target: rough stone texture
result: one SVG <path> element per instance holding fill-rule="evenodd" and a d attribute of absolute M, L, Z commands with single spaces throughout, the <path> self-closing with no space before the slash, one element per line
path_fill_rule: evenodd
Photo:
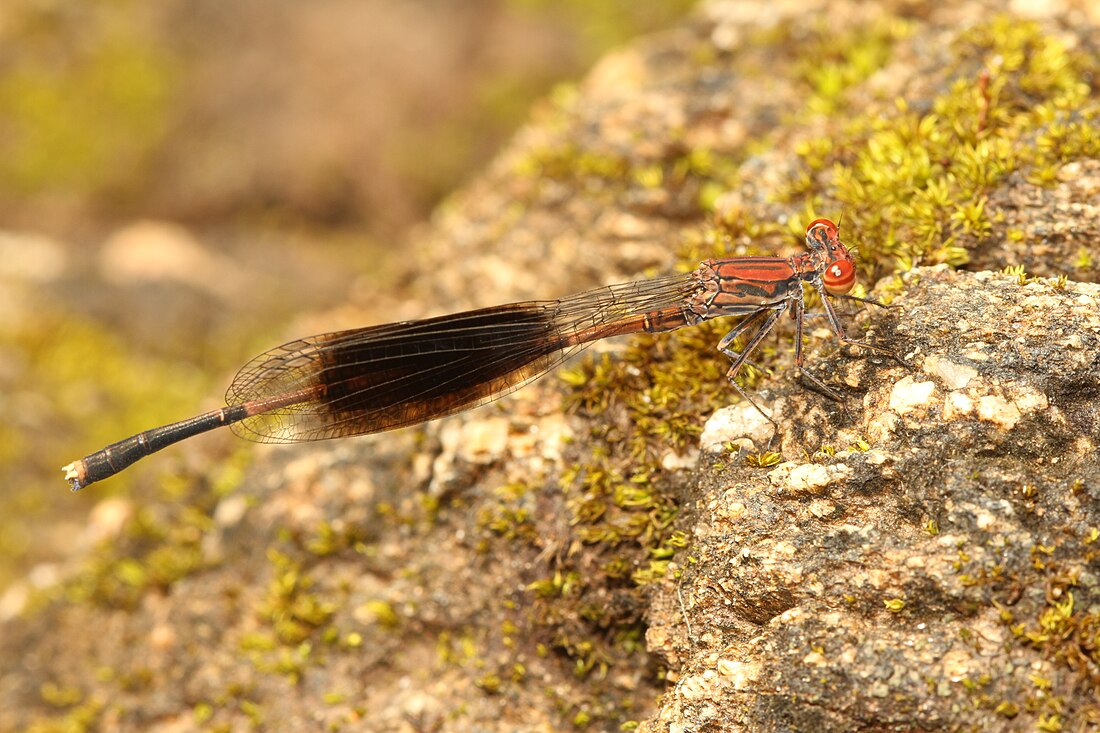
<path fill-rule="evenodd" d="M 1083 254 L 1094 254 L 1094 249 L 1084 244 L 1100 227 L 1100 160 L 1084 160 L 1066 165 L 1060 172 L 1058 184 L 1050 189 L 1030 184 L 1019 176 L 1014 176 L 991 200 L 992 209 L 1003 214 L 1003 220 L 997 228 L 999 236 L 993 237 L 974 254 L 971 266 L 975 269 L 1003 266 L 1005 262 L 1024 266 L 1028 273 L 1050 277 L 1063 274 L 1079 280 L 1084 273 L 1076 263 Z M 1015 237 L 1004 236 L 1010 231 L 1016 233 Z"/>
<path fill-rule="evenodd" d="M 635 429 L 621 410 L 594 419 L 562 412 L 563 384 L 547 379 L 500 404 L 412 431 L 323 445 L 266 450 L 230 493 L 196 489 L 183 500 L 136 507 L 114 500 L 99 512 L 70 567 L 6 597 L 0 647 L 0 730 L 51 724 L 109 730 L 245 729 L 414 731 L 613 730 L 631 720 L 647 731 L 850 731 L 1087 729 L 1096 725 L 1100 468 L 1097 457 L 1100 286 L 920 267 L 880 288 L 899 307 L 844 316 L 854 337 L 894 348 L 911 366 L 833 348 L 828 332 L 811 334 L 809 368 L 843 392 L 844 406 L 798 387 L 787 355 L 771 359 L 777 373 L 754 388 L 774 415 L 784 464 L 750 465 L 708 443 L 693 466 L 669 445 L 658 480 L 678 491 L 683 505 L 676 521 L 690 545 L 676 554 L 666 579 L 642 588 L 607 570 L 617 550 L 588 540 L 575 525 L 577 492 L 564 476 L 599 452 L 594 435 Z M 801 220 L 801 209 L 772 201 L 773 188 L 799 165 L 791 147 L 814 134 L 791 117 L 806 90 L 792 72 L 803 30 L 816 21 L 839 31 L 885 12 L 878 6 L 834 4 L 826 16 L 797 3 L 711 3 L 693 22 L 605 59 L 575 95 L 544 111 L 493 166 L 440 211 L 421 251 L 424 290 L 438 296 L 435 312 L 523 297 L 545 297 L 670 266 L 672 251 L 707 228 L 698 200 L 706 181 L 675 171 L 685 152 L 701 147 L 738 168 L 737 183 L 718 208 L 763 220 Z M 917 24 L 894 65 L 855 92 L 871 99 L 905 90 L 914 103 L 942 80 L 930 77 L 956 29 L 988 15 L 982 4 L 937 10 L 905 9 Z M 1078 216 L 1087 206 L 1056 210 L 1066 252 L 1096 245 Z M 1056 29 L 1065 34 L 1094 32 L 1088 11 L 1067 3 Z M 786 251 L 792 241 L 773 231 L 760 241 L 728 242 L 731 251 Z M 990 247 L 986 266 L 1017 264 Z M 698 401 L 699 425 L 718 406 Z M 1055 217 L 1041 202 L 1029 221 Z M 396 317 L 428 315 L 415 302 Z M 743 414 L 732 421 L 762 431 Z M 1090 188 L 1066 184 L 1071 198 Z"/>
<path fill-rule="evenodd" d="M 1100 604 L 1097 543 L 1100 524 L 1100 463 L 1096 456 L 1100 406 L 1096 400 L 1100 367 L 1100 285 L 1039 280 L 1023 284 L 1008 275 L 957 273 L 942 267 L 911 271 L 898 310 L 876 319 L 914 367 L 866 367 L 859 361 L 833 358 L 819 368 L 832 371 L 858 370 L 863 405 L 848 424 L 838 425 L 834 410 L 792 395 L 781 418 L 785 454 L 805 456 L 767 471 L 743 466 L 704 474 L 692 501 L 692 562 L 678 583 L 669 582 L 650 611 L 650 648 L 682 664 L 677 682 L 646 731 L 725 730 L 1034 730 L 1037 718 L 1075 721 L 1085 729 L 1097 717 L 1097 609 Z M 802 451 L 823 444 L 836 448 L 835 455 Z M 860 439 L 871 440 L 873 450 L 849 449 Z"/>

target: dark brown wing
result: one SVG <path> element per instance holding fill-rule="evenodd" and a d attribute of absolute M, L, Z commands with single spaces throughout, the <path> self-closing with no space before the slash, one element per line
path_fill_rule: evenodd
<path fill-rule="evenodd" d="M 591 333 L 592 328 L 678 305 L 692 289 L 694 282 L 688 274 L 601 288 L 554 301 L 522 302 L 422 320 L 382 325 L 311 337 L 282 345 L 251 360 L 236 376 L 225 397 L 230 406 L 297 392 L 312 395 L 308 400 L 252 416 L 231 427 L 239 436 L 259 442 L 290 442 L 316 440 L 377 432 L 424 422 L 492 401 L 539 377 L 585 345 L 576 335 Z"/>

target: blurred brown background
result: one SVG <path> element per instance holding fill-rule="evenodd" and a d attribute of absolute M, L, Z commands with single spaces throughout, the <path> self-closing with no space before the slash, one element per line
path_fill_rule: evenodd
<path fill-rule="evenodd" d="M 314 328 L 389 320 L 388 307 L 414 295 L 401 291 L 410 228 L 490 157 L 553 85 L 579 77 L 606 50 L 640 33 L 670 26 L 692 3 L 564 0 L 269 0 L 70 3 L 59 0 L 9 0 L 0 7 L 0 386 L 0 592 L 35 567 L 34 583 L 50 583 L 65 547 L 77 540 L 91 507 L 110 493 L 137 497 L 195 454 L 182 445 L 172 460 L 137 467 L 85 493 L 69 495 L 58 469 L 63 464 L 133 432 L 215 407 L 235 368 L 256 352 Z M 310 316 L 341 306 L 343 316 Z"/>

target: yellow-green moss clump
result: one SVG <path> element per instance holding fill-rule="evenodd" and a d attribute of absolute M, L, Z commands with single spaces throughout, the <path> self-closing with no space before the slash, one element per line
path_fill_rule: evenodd
<path fill-rule="evenodd" d="M 5 133 L 0 139 L 0 187 L 24 194 L 50 190 L 81 194 L 102 193 L 132 180 L 133 169 L 147 163 L 148 155 L 167 135 L 172 89 L 177 73 L 177 61 L 146 37 L 126 12 L 88 10 L 69 34 L 55 32 L 67 22 L 51 16 L 63 12 L 43 5 L 41 10 L 22 8 L 13 14 L 2 36 L 6 46 L 18 46 L 20 53 L 0 70 L 0 119 L 4 119 Z"/>
<path fill-rule="evenodd" d="M 917 262 L 961 265 L 969 260 L 968 247 L 991 233 L 993 226 L 986 196 L 1014 172 L 1041 186 L 1054 183 L 1057 170 L 1069 161 L 1100 156 L 1100 101 L 1089 83 L 1100 71 L 1100 60 L 1068 47 L 1037 24 L 1003 15 L 960 33 L 952 45 L 953 60 L 943 72 L 948 89 L 917 110 L 907 100 L 897 99 L 891 109 L 850 112 L 839 106 L 828 136 L 802 142 L 799 151 L 804 164 L 803 176 L 791 181 L 783 196 L 792 201 L 802 201 L 809 210 L 843 210 L 846 230 L 859 244 L 863 260 L 893 259 L 893 268 L 905 270 Z"/>
<path fill-rule="evenodd" d="M 1069 529 L 1056 546 L 1035 545 L 1031 549 L 1030 573 L 1011 572 L 1000 562 L 979 564 L 961 549 L 955 567 L 960 585 L 975 589 L 999 611 L 1000 622 L 1006 626 L 1014 644 L 1041 651 L 1050 666 L 1047 674 L 1085 676 L 1100 663 L 1100 612 L 1078 607 L 1075 590 L 1082 582 L 1082 570 L 1100 556 L 1100 528 L 1083 529 L 1083 537 Z M 1038 730 L 1060 730 L 1065 714 L 1065 699 L 1053 693 L 1054 682 L 1037 671 L 1027 676 L 1027 684 L 1008 700 L 983 690 L 990 680 L 971 680 L 969 686 L 975 706 L 1011 718 L 1023 712 L 1036 717 Z M 1043 588 L 1046 600 L 1036 616 L 1025 618 L 1014 607 L 1023 588 Z M 1073 712 L 1080 719 L 1093 720 L 1100 716 L 1100 705 L 1093 703 Z"/>

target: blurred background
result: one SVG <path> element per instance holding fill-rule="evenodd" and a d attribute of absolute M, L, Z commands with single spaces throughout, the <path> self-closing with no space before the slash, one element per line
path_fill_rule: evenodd
<path fill-rule="evenodd" d="M 77 495 L 68 493 L 59 466 L 134 432 L 220 406 L 220 397 L 238 365 L 291 335 L 308 335 L 335 308 L 355 310 L 344 325 L 387 321 L 386 306 L 412 296 L 401 291 L 409 266 L 399 255 L 437 203 L 493 156 L 538 100 L 556 85 L 578 79 L 605 51 L 639 34 L 670 26 L 691 8 L 687 0 L 646 3 L 618 0 L 205 0 L 69 2 L 62 0 L 6 0 L 0 7 L 0 386 L 0 599 L 17 578 L 47 585 L 96 505 L 111 495 L 134 497 L 171 490 L 171 475 L 185 476 L 196 449 L 181 445 L 169 459 L 143 462 L 114 479 Z M 228 434 L 217 439 L 215 450 L 242 450 Z"/>

